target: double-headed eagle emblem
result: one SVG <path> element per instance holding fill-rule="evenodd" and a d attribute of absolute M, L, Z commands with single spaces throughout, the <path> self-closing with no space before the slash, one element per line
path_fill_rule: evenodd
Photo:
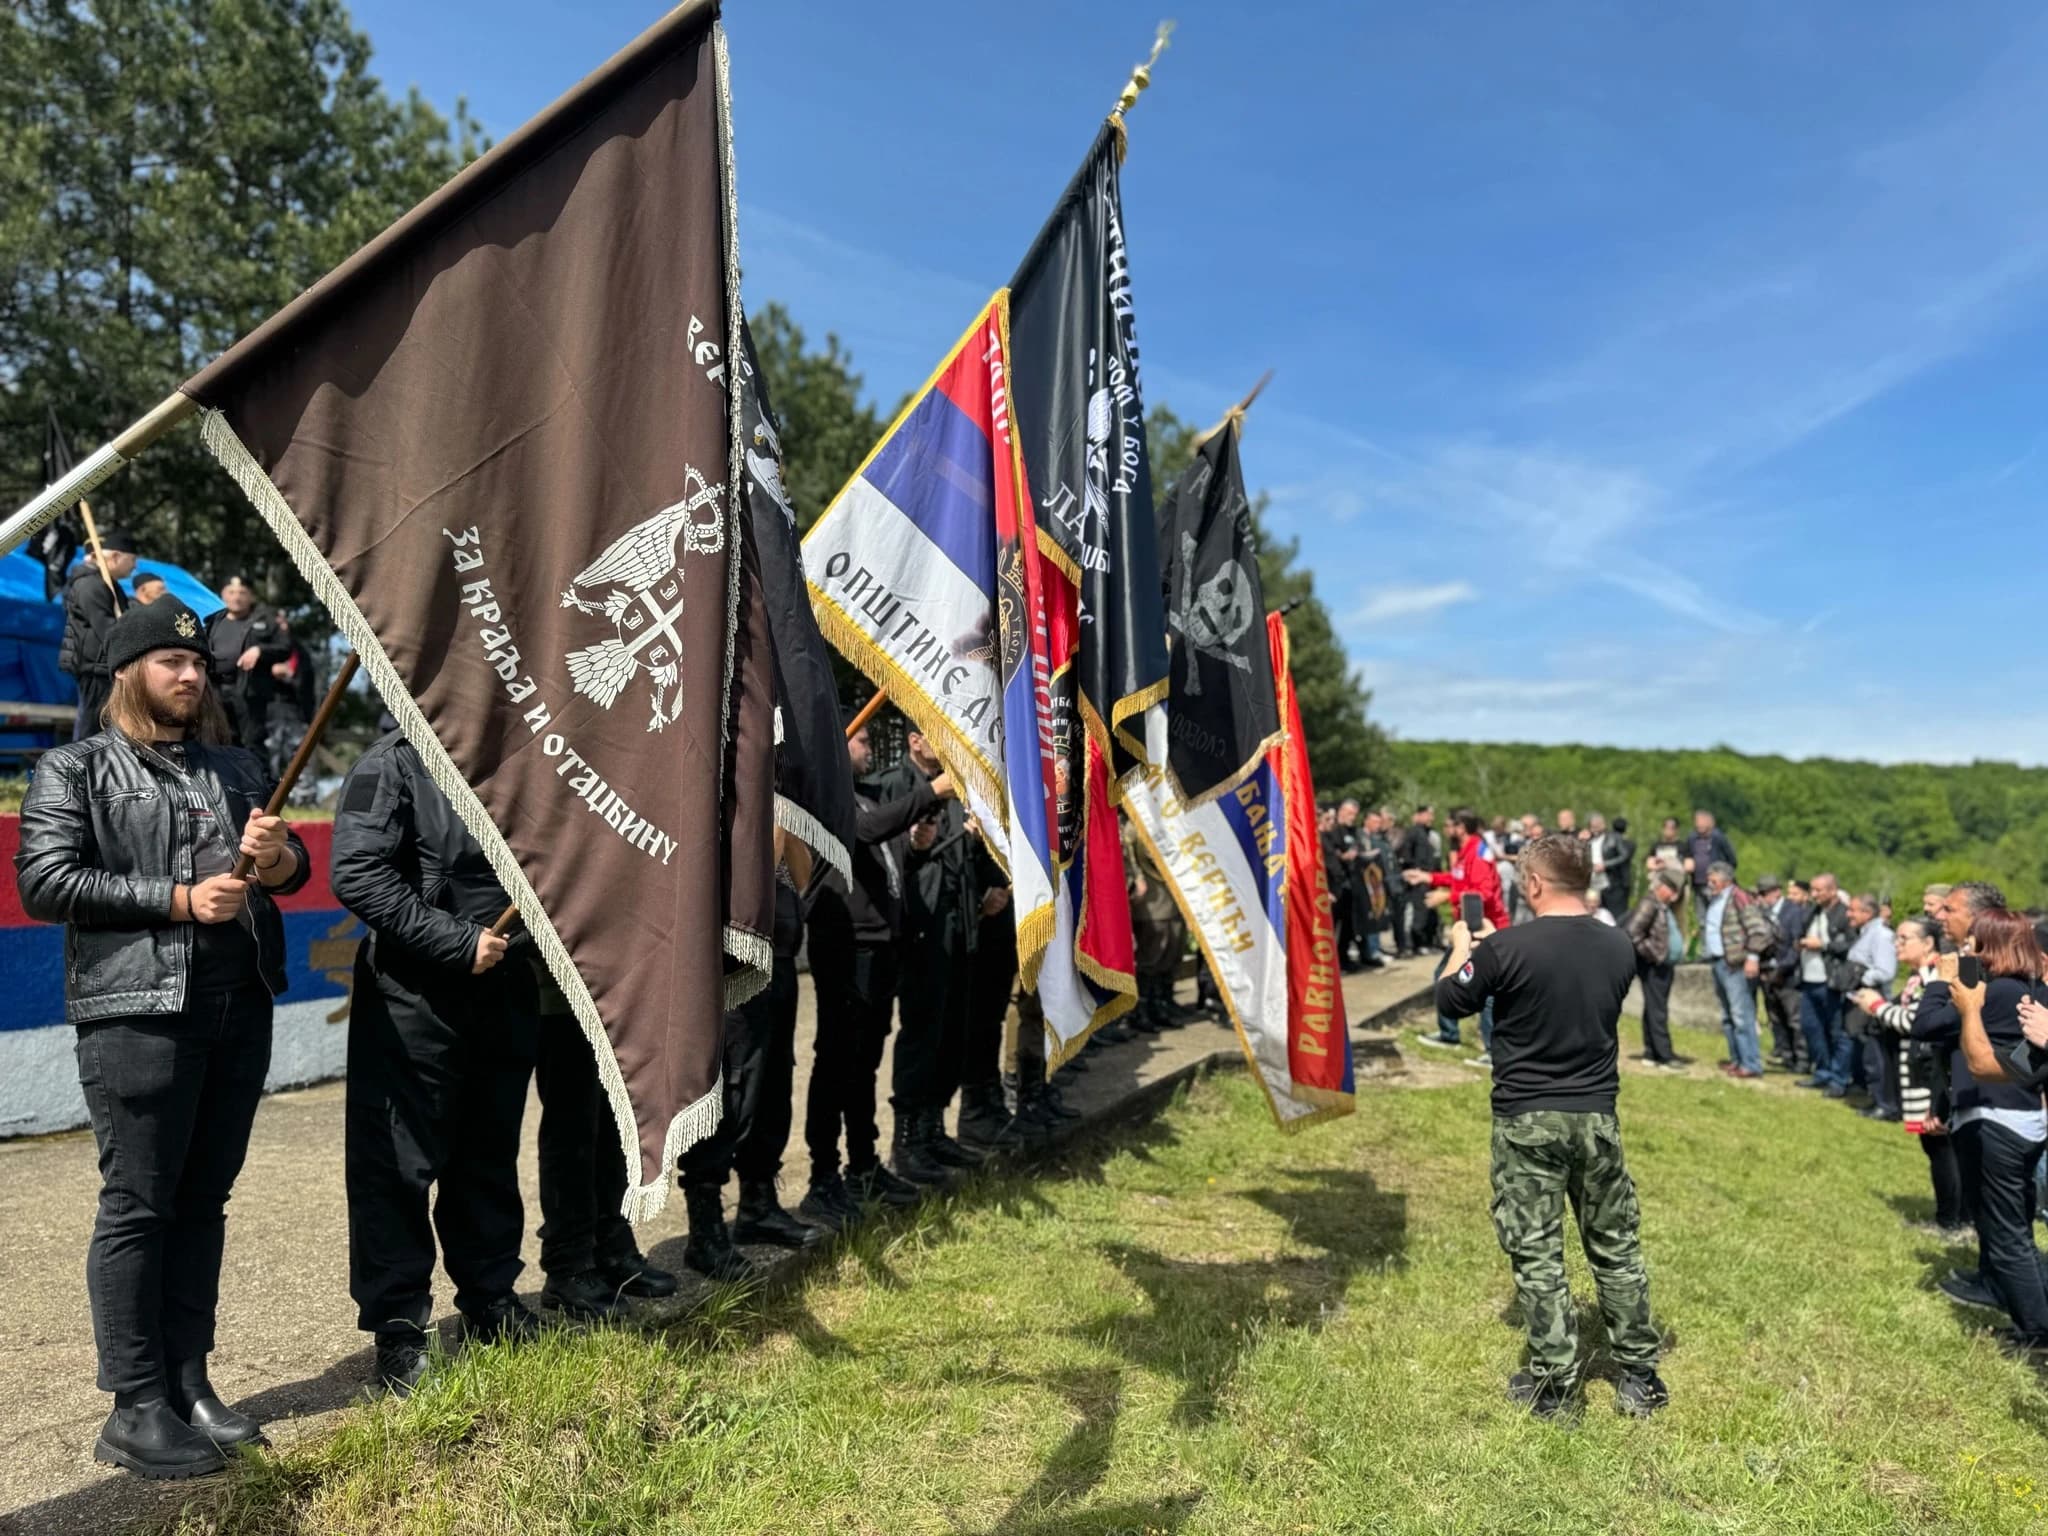
<path fill-rule="evenodd" d="M 685 497 L 632 527 L 573 579 L 572 587 L 562 594 L 562 606 L 611 620 L 616 633 L 565 657 L 574 690 L 609 710 L 644 667 L 652 686 L 649 731 L 661 731 L 680 716 L 683 698 L 680 677 L 682 642 L 677 626 L 683 612 L 684 554 L 718 554 L 724 547 L 724 524 L 717 505 L 724 485 L 707 486 L 697 469 L 685 466 Z M 600 602 L 579 597 L 578 588 L 611 589 Z"/>

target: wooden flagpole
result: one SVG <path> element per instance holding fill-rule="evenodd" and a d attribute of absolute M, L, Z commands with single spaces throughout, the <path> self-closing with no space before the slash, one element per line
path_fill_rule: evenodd
<path fill-rule="evenodd" d="M 351 651 L 338 670 L 327 694 L 265 809 L 265 816 L 280 816 L 297 781 L 308 764 L 359 665 L 359 656 Z M 246 879 L 253 867 L 253 860 L 246 853 L 237 859 L 233 869 L 235 879 Z"/>
<path fill-rule="evenodd" d="M 1249 409 L 1273 377 L 1273 370 L 1269 368 L 1246 395 L 1226 412 L 1214 426 L 1201 433 L 1194 441 L 1194 446 L 1198 448 L 1234 422 L 1242 432 L 1244 418 Z"/>
<path fill-rule="evenodd" d="M 105 566 L 105 553 L 89 503 L 81 497 L 78 503 L 90 548 L 94 557 L 95 564 L 110 594 L 116 618 L 122 614 L 122 606 L 118 585 Z"/>
<path fill-rule="evenodd" d="M 866 727 L 887 701 L 886 690 L 878 689 L 845 728 L 845 737 L 849 740 L 857 733 Z"/>

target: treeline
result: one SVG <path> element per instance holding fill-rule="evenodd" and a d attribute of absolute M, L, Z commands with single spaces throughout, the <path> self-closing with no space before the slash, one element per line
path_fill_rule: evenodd
<path fill-rule="evenodd" d="M 1629 818 L 1632 835 L 1644 849 L 1664 816 L 1677 816 L 1688 829 L 1694 808 L 1713 810 L 1735 844 L 1745 885 L 1765 871 L 1805 875 L 1832 869 L 1847 887 L 1894 895 L 1913 906 L 1924 883 L 1975 878 L 1995 880 L 2017 905 L 2048 906 L 2048 771 L 1989 761 L 1960 766 L 1902 765 L 1744 755 L 1725 748 L 1697 751 L 1648 751 L 1576 746 L 1397 741 L 1390 745 L 1392 798 L 1403 811 L 1416 803 L 1471 804 L 1489 815 L 1536 813 L 1549 825 L 1560 807 Z"/>

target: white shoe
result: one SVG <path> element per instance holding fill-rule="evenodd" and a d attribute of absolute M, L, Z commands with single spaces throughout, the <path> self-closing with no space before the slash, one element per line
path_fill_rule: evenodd
<path fill-rule="evenodd" d="M 1491 1069 L 1493 1062 L 1490 1052 L 1482 1052 L 1481 1054 L 1465 1061 L 1465 1065 L 1479 1069 Z"/>
<path fill-rule="evenodd" d="M 1425 1035 L 1418 1035 L 1417 1040 L 1423 1046 L 1444 1050 L 1456 1050 L 1463 1049 L 1462 1041 L 1445 1040 L 1439 1036 Z"/>

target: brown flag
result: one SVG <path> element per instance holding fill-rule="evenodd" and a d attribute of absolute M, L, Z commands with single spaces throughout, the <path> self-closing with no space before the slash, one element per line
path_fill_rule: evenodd
<path fill-rule="evenodd" d="M 205 409 L 202 434 L 269 523 L 358 652 L 388 706 L 491 859 L 590 1039 L 619 1122 L 635 1220 L 660 1209 L 676 1154 L 717 1125 L 723 1008 L 761 985 L 771 962 L 773 793 L 771 661 L 743 603 L 739 378 L 726 360 L 740 333 L 725 53 L 712 2 L 684 4 L 547 111 L 474 164 L 184 387 Z"/>

